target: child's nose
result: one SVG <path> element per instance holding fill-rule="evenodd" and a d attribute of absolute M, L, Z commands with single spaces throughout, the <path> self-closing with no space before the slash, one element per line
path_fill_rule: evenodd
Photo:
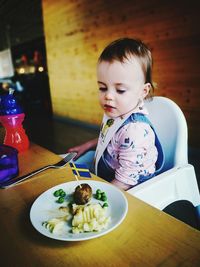
<path fill-rule="evenodd" d="M 108 100 L 112 100 L 113 98 L 113 97 L 112 93 L 107 91 L 105 95 L 105 99 Z"/>

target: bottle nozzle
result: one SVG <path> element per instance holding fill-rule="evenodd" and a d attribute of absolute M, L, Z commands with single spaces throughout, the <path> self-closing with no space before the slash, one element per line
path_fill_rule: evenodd
<path fill-rule="evenodd" d="M 15 90 L 11 88 L 9 88 L 9 95 L 12 95 L 13 94 Z"/>

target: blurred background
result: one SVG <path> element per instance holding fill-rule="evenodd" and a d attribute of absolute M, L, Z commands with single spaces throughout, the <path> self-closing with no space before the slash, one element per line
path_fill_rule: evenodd
<path fill-rule="evenodd" d="M 57 153 L 63 153 L 70 147 L 92 138 L 97 135 L 102 116 L 102 112 L 98 104 L 96 77 L 96 65 L 97 59 L 102 50 L 108 43 L 117 38 L 124 37 L 140 38 L 151 47 L 154 60 L 153 79 L 156 86 L 155 94 L 168 97 L 175 101 L 181 108 L 187 119 L 189 134 L 189 161 L 199 168 L 200 134 L 200 24 L 199 14 L 200 6 L 199 0 L 170 0 L 166 1 L 152 0 L 94 0 L 36 0 L 32 1 L 26 0 L 0 0 L 0 87 L 1 93 L 11 87 L 15 88 L 15 93 L 23 105 L 26 115 L 24 125 L 31 140 Z"/>

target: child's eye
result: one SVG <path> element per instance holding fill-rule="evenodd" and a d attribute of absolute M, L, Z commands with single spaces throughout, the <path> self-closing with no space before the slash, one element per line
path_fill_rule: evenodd
<path fill-rule="evenodd" d="M 118 89 L 116 90 L 118 94 L 122 94 L 126 92 L 126 90 Z"/>
<path fill-rule="evenodd" d="M 102 92 L 106 92 L 107 90 L 107 88 L 105 87 L 101 87 L 98 89 Z"/>

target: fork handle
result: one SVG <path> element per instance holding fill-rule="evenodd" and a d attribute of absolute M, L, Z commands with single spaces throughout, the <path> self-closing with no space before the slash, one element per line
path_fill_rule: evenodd
<path fill-rule="evenodd" d="M 51 165 L 46 165 L 48 166 L 43 167 L 32 172 L 23 176 L 12 179 L 2 183 L 0 183 L 0 188 L 7 188 L 17 184 L 23 181 L 28 179 L 33 176 L 49 168 L 51 168 Z"/>

